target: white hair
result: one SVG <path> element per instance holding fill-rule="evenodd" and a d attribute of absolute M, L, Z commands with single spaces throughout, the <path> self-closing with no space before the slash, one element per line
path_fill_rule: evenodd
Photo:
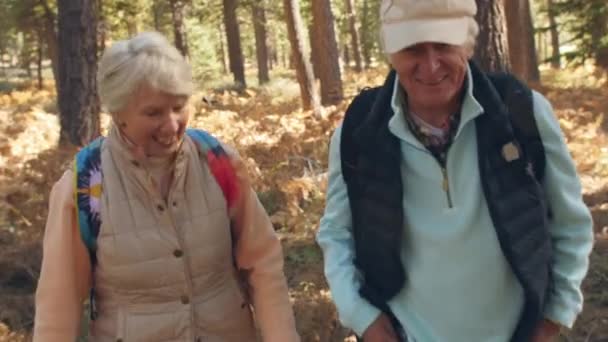
<path fill-rule="evenodd" d="M 113 114 L 123 109 L 127 104 L 129 99 L 139 87 L 145 84 L 161 91 L 176 95 L 190 96 L 194 89 L 191 67 L 184 57 L 180 53 L 164 36 L 156 32 L 143 32 L 127 40 L 118 41 L 105 51 L 99 63 L 97 78 L 98 91 L 102 105 L 107 111 Z"/>

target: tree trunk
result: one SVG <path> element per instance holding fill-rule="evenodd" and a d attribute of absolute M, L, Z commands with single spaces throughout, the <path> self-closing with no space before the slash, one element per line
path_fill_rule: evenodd
<path fill-rule="evenodd" d="M 541 59 L 546 60 L 548 56 L 547 37 L 546 33 L 545 32 L 541 32 L 540 37 L 540 43 L 541 43 L 540 47 L 541 55 L 544 57 Z"/>
<path fill-rule="evenodd" d="M 180 0 L 170 0 L 170 5 L 172 17 L 174 38 L 175 45 L 177 49 L 181 52 L 183 56 L 188 57 L 189 55 L 189 50 L 187 40 L 185 27 L 184 22 L 184 11 L 185 3 Z"/>
<path fill-rule="evenodd" d="M 509 56 L 505 20 L 503 10 L 502 1 L 488 0 L 476 0 L 478 11 L 476 17 L 480 29 L 480 33 L 477 42 L 474 59 L 484 71 L 509 71 Z"/>
<path fill-rule="evenodd" d="M 379 18 L 376 17 L 379 10 L 380 2 L 367 0 L 363 0 L 363 6 L 361 18 L 361 27 L 365 28 L 361 32 L 361 45 L 362 53 L 366 68 L 371 67 L 373 54 L 378 38 L 375 28 L 377 28 Z"/>
<path fill-rule="evenodd" d="M 598 1 L 597 7 L 598 7 L 597 11 L 593 17 L 591 35 L 593 50 L 593 54 L 595 58 L 596 65 L 604 69 L 608 69 L 608 4 Z M 598 8 L 601 6 L 605 7 L 607 8 Z"/>
<path fill-rule="evenodd" d="M 42 32 L 39 30 L 37 30 L 37 44 L 36 69 L 37 75 L 38 89 L 41 90 L 43 89 L 42 62 L 43 58 L 43 49 L 44 41 Z"/>
<path fill-rule="evenodd" d="M 98 38 L 98 53 L 104 52 L 105 48 L 105 44 L 107 36 L 107 24 L 103 4 L 103 0 L 97 0 L 98 8 L 97 6 L 98 20 L 98 33 L 97 31 Z"/>
<path fill-rule="evenodd" d="M 361 35 L 361 40 L 362 56 L 364 60 L 366 68 L 369 68 L 371 63 L 371 50 L 366 38 L 368 36 L 365 29 Z M 369 26 L 369 0 L 363 0 L 362 26 L 365 28 Z"/>
<path fill-rule="evenodd" d="M 163 17 L 167 10 L 166 5 L 167 3 L 163 0 L 152 0 L 152 4 L 151 7 L 153 20 L 154 30 L 161 33 L 165 34 L 163 27 Z"/>
<path fill-rule="evenodd" d="M 241 44 L 239 25 L 236 13 L 237 5 L 237 0 L 223 0 L 224 22 L 228 46 L 228 52 L 230 64 L 230 69 L 234 76 L 235 83 L 239 83 L 241 87 L 245 88 L 246 86 L 244 63 L 244 59 Z"/>
<path fill-rule="evenodd" d="M 551 62 L 551 67 L 555 69 L 561 68 L 561 54 L 560 49 L 559 34 L 557 26 L 555 9 L 554 7 L 553 0 L 547 0 L 547 10 L 550 28 L 549 29 L 551 36 L 552 53 Z"/>
<path fill-rule="evenodd" d="M 226 73 L 228 72 L 228 67 L 226 59 L 226 53 L 224 43 L 225 42 L 224 37 L 224 29 L 222 23 L 223 22 L 219 22 L 218 27 L 218 32 L 219 50 L 219 54 L 221 61 L 223 72 Z"/>
<path fill-rule="evenodd" d="M 292 54 L 292 59 L 296 70 L 296 74 L 301 92 L 302 105 L 305 110 L 313 109 L 316 113 L 320 114 L 320 106 L 318 101 L 318 97 L 315 91 L 312 68 L 305 54 L 304 37 L 302 20 L 300 12 L 299 0 L 283 0 L 286 21 L 288 33 Z"/>
<path fill-rule="evenodd" d="M 29 33 L 26 33 L 23 35 L 24 39 L 24 43 L 21 49 L 19 60 L 19 64 L 26 72 L 28 79 L 32 79 L 33 75 L 31 66 L 33 49 L 34 49 L 33 44 L 34 43 L 31 38 Z"/>
<path fill-rule="evenodd" d="M 355 71 L 360 72 L 362 69 L 362 54 L 360 46 L 360 42 L 359 33 L 357 26 L 356 20 L 357 18 L 355 9 L 353 4 L 353 0 L 345 0 L 345 8 L 351 42 L 351 50 L 355 63 Z"/>
<path fill-rule="evenodd" d="M 97 62 L 97 17 L 95 0 L 58 0 L 59 69 L 59 83 L 58 104 L 61 128 L 60 143 L 69 142 L 78 146 L 85 145 L 100 132 L 99 112 L 100 108 L 97 92 L 96 82 Z"/>
<path fill-rule="evenodd" d="M 318 62 L 319 76 L 321 88 L 321 103 L 324 105 L 330 105 L 339 103 L 343 98 L 343 93 L 339 59 L 340 55 L 336 39 L 334 24 L 334 18 L 329 0 L 312 0 L 313 26 L 315 33 L 318 58 Z M 361 59 L 359 55 L 358 63 L 360 68 Z"/>
<path fill-rule="evenodd" d="M 255 35 L 256 51 L 256 55 L 258 67 L 258 80 L 260 85 L 269 82 L 269 57 L 267 39 L 267 28 L 266 30 L 267 23 L 265 11 L 265 0 L 257 0 L 252 3 L 252 9 L 253 23 Z"/>
<path fill-rule="evenodd" d="M 47 0 L 39 0 L 39 3 L 43 6 L 44 12 L 44 33 L 48 56 L 51 61 L 52 72 L 54 77 L 55 83 L 55 88 L 58 94 L 59 92 L 59 85 L 60 79 L 58 69 L 59 69 L 58 54 L 58 39 L 56 29 L 55 30 L 56 24 L 56 16 L 48 5 Z"/>
<path fill-rule="evenodd" d="M 321 47 L 319 43 L 319 39 L 315 39 L 316 35 L 314 24 L 311 24 L 308 29 L 308 34 L 310 46 L 310 62 L 312 67 L 313 73 L 315 80 L 320 80 L 321 76 L 320 66 L 321 62 L 320 61 L 321 55 L 320 50 L 321 52 Z"/>
<path fill-rule="evenodd" d="M 344 44 L 343 56 L 344 60 L 344 64 L 347 66 L 349 66 L 351 62 L 350 53 L 349 47 L 348 44 Z"/>
<path fill-rule="evenodd" d="M 275 68 L 276 62 L 276 42 L 273 41 L 275 40 L 271 40 L 269 45 L 268 48 L 268 52 L 269 56 L 268 61 L 268 66 L 269 70 L 273 70 Z"/>
<path fill-rule="evenodd" d="M 504 2 L 507 26 L 509 58 L 511 62 L 512 72 L 521 79 L 528 82 L 540 82 L 540 77 L 537 56 L 534 38 L 534 31 L 530 9 L 530 5 L 528 0 L 509 0 Z"/>

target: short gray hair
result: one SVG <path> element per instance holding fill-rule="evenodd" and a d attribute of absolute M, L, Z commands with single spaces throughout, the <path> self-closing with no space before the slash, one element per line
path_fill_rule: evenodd
<path fill-rule="evenodd" d="M 143 32 L 127 40 L 118 41 L 105 51 L 99 63 L 97 78 L 98 91 L 102 105 L 107 111 L 113 114 L 123 109 L 127 104 L 129 99 L 141 85 L 146 84 L 156 89 L 175 95 L 190 96 L 194 90 L 191 67 L 187 61 L 173 45 L 162 35 L 156 32 Z"/>

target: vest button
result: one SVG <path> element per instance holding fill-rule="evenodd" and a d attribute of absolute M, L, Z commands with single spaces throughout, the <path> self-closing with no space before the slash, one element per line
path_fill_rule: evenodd
<path fill-rule="evenodd" d="M 164 212 L 164 206 L 163 206 L 159 204 L 157 207 L 158 210 L 162 212 L 163 210 Z"/>
<path fill-rule="evenodd" d="M 174 207 L 177 207 L 177 203 L 178 205 L 177 201 L 173 201 L 172 204 Z"/>
<path fill-rule="evenodd" d="M 140 165 L 138 161 L 134 160 L 131 161 L 131 162 L 135 167 L 139 167 Z"/>
<path fill-rule="evenodd" d="M 183 256 L 183 251 L 179 249 L 175 249 L 177 250 L 174 250 L 173 255 L 177 258 L 179 258 Z"/>
<path fill-rule="evenodd" d="M 180 300 L 182 304 L 184 304 L 185 305 L 190 303 L 190 300 L 188 296 L 184 295 L 185 296 L 181 296 Z"/>
<path fill-rule="evenodd" d="M 118 342 L 123 342 L 123 339 L 121 338 L 119 338 L 115 341 Z"/>
<path fill-rule="evenodd" d="M 196 342 L 202 342 L 202 338 L 201 337 L 197 337 L 196 340 Z"/>

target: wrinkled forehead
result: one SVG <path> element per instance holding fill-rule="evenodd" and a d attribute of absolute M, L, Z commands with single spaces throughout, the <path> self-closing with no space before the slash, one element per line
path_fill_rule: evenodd
<path fill-rule="evenodd" d="M 178 105 L 183 105 L 187 103 L 189 99 L 189 95 L 176 93 L 159 88 L 152 85 L 147 82 L 143 82 L 134 90 L 128 102 L 131 104 L 131 108 L 144 108 L 151 107 L 157 108 L 172 107 Z"/>

